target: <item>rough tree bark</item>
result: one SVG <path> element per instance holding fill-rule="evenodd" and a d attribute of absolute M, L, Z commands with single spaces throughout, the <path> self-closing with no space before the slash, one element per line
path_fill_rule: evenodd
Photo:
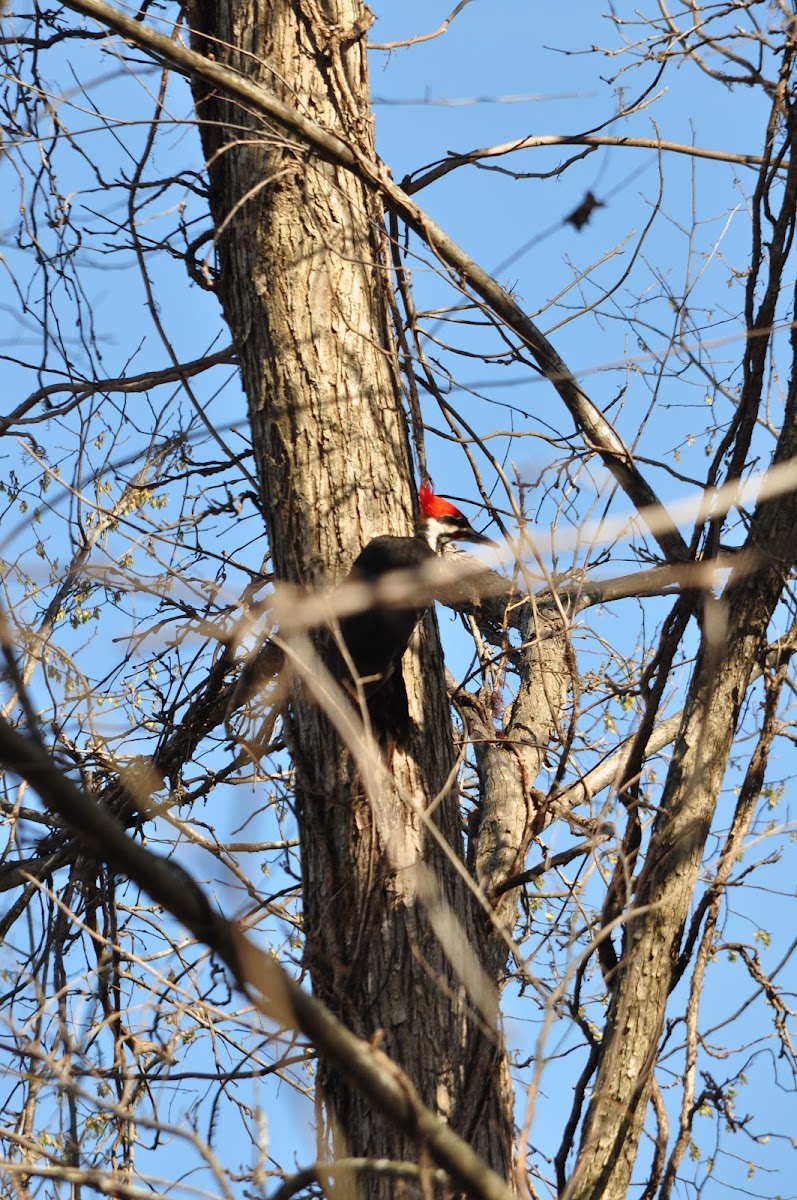
<path fill-rule="evenodd" d="M 340 581 L 362 543 L 378 532 L 407 533 L 412 527 L 413 472 L 391 337 L 389 282 L 384 266 L 382 214 L 376 198 L 345 171 L 316 160 L 281 131 L 196 83 L 195 94 L 209 170 L 220 267 L 218 290 L 238 351 L 248 400 L 264 511 L 277 578 L 305 586 Z M 307 959 L 316 992 L 358 1033 L 377 1038 L 415 1081 L 424 1100 L 449 1120 L 504 1178 L 510 1174 L 513 1124 L 511 1087 L 499 1022 L 495 982 L 507 955 L 496 930 L 462 878 L 463 847 L 454 777 L 455 755 L 436 622 L 431 615 L 404 664 L 416 732 L 406 753 L 395 753 L 391 776 L 366 795 L 359 774 L 322 715 L 296 690 L 288 730 L 297 770 Z M 320 4 L 280 2 L 268 5 L 195 2 L 190 11 L 195 48 L 248 74 L 318 122 L 374 155 L 364 41 L 368 13 L 356 0 Z M 330 1107 L 337 1148 L 365 1155 L 416 1159 L 420 1148 L 386 1127 L 363 1099 L 322 1063 L 320 1079 Z M 433 804 L 436 838 L 424 812 Z M 377 1194 L 388 1185 L 377 1181 L 367 1188 Z"/>
<path fill-rule="evenodd" d="M 627 1194 L 652 1085 L 652 1071 L 663 1026 L 667 998 L 675 980 L 680 943 L 732 745 L 738 716 L 753 671 L 767 648 L 767 630 L 786 577 L 795 564 L 794 529 L 797 513 L 794 495 L 765 503 L 756 511 L 748 542 L 766 555 L 766 565 L 752 577 L 746 574 L 730 583 L 721 603 L 728 625 L 717 640 L 717 627 L 704 633 L 700 662 L 683 716 L 644 867 L 638 880 L 634 901 L 625 918 L 624 952 L 612 984 L 612 1001 L 590 1108 L 586 1117 L 578 1160 L 565 1194 L 568 1200 L 619 1200 Z M 792 458 L 797 450 L 797 403 L 796 368 L 776 461 Z"/>
<path fill-rule="evenodd" d="M 590 1104 L 583 1127 L 579 1154 L 564 1196 L 568 1200 L 621 1200 L 627 1193 L 653 1083 L 653 1071 L 669 993 L 676 981 L 681 940 L 726 770 L 740 711 L 753 673 L 766 657 L 768 627 L 797 559 L 794 536 L 797 498 L 792 494 L 758 504 L 751 520 L 745 550 L 762 564 L 752 575 L 746 567 L 732 575 L 719 605 L 711 604 L 704 615 L 701 648 L 647 852 L 624 923 L 623 955 L 610 981 L 612 997 Z M 766 257 L 754 249 L 747 312 L 749 327 L 759 335 L 749 338 L 730 469 L 732 478 L 746 459 L 752 427 L 760 409 L 775 308 L 775 297 L 780 294 L 797 211 L 797 119 L 776 93 L 766 143 L 774 158 L 774 134 L 782 119 L 789 158 L 781 192 L 772 191 L 768 166 L 762 172 L 755 201 L 773 227 Z M 797 336 L 792 328 L 790 378 L 782 425 L 772 462 L 776 465 L 793 461 L 797 452 Z M 784 51 L 784 79 L 791 75 L 797 43 L 793 37 Z M 756 308 L 760 270 L 762 298 Z"/>

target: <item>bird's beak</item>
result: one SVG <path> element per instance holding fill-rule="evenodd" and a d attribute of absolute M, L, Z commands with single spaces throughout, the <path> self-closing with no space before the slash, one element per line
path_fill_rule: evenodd
<path fill-rule="evenodd" d="M 478 533 L 475 529 L 470 528 L 466 536 L 463 540 L 478 544 L 487 545 L 497 548 L 499 548 L 497 542 L 483 534 Z"/>

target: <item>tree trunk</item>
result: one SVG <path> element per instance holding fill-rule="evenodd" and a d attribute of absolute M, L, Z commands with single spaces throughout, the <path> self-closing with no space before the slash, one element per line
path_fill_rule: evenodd
<path fill-rule="evenodd" d="M 218 289 L 238 352 L 249 406 L 264 513 L 277 579 L 315 586 L 342 579 L 362 543 L 380 532 L 410 533 L 413 526 L 413 475 L 391 334 L 389 282 L 384 264 L 382 216 L 378 202 L 347 172 L 314 159 L 288 137 L 198 84 L 195 94 L 209 170 L 220 267 Z M 378 1040 L 414 1080 L 424 1101 L 443 1114 L 505 1178 L 511 1169 L 512 1097 L 498 1015 L 495 980 L 485 975 L 487 923 L 455 865 L 462 862 L 460 816 L 453 771 L 455 759 L 436 621 L 432 613 L 404 664 L 414 729 L 407 752 L 395 752 L 388 775 L 369 790 L 325 718 L 296 688 L 286 722 L 297 774 L 305 901 L 306 957 L 315 990 L 355 1032 Z M 221 4 L 199 1 L 191 7 L 195 47 L 238 68 L 320 123 L 374 155 L 365 48 L 368 10 L 354 0 Z M 337 1153 L 417 1159 L 420 1148 L 387 1127 L 365 1101 L 322 1063 L 319 1077 L 330 1109 Z M 363 1180 L 364 1195 L 393 1193 L 391 1181 Z M 435 839 L 424 811 L 434 802 Z"/>
<path fill-rule="evenodd" d="M 794 535 L 797 518 L 797 496 L 791 494 L 757 505 L 745 548 L 750 558 L 731 579 L 720 603 L 712 602 L 705 616 L 701 649 L 647 853 L 625 921 L 623 955 L 614 976 L 606 1033 L 600 1046 L 600 1060 L 574 1171 L 565 1192 L 565 1200 L 621 1200 L 626 1196 L 644 1122 L 669 993 L 675 983 L 681 939 L 728 762 L 739 714 L 754 668 L 766 654 L 768 627 L 797 558 Z M 792 330 L 792 367 L 784 420 L 772 464 L 791 462 L 797 454 L 797 334 Z M 792 212 L 797 198 L 797 167 L 792 163 L 783 209 Z M 753 559 L 762 565 L 751 573 Z M 743 394 L 742 408 L 751 398 Z"/>

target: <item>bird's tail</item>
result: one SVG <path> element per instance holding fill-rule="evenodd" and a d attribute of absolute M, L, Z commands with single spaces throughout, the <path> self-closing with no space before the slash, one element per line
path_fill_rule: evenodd
<path fill-rule="evenodd" d="M 380 678 L 357 680 L 352 677 L 351 670 L 334 637 L 330 636 L 328 645 L 323 657 L 325 665 L 357 711 L 362 716 L 361 705 L 364 700 L 372 733 L 379 746 L 386 752 L 407 746 L 413 723 L 410 716 L 406 688 L 400 661 L 393 663 Z"/>
<path fill-rule="evenodd" d="M 413 724 L 410 715 L 406 687 L 400 663 L 398 664 L 383 685 L 366 697 L 367 708 L 371 726 L 375 738 L 383 750 L 404 749 L 408 743 Z"/>

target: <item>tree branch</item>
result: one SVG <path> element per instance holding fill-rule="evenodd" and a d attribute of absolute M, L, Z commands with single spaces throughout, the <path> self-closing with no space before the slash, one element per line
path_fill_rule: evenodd
<path fill-rule="evenodd" d="M 426 1145 L 436 1162 L 448 1172 L 459 1187 L 480 1200 L 516 1200 L 504 1181 L 442 1120 L 422 1104 L 410 1079 L 377 1047 L 356 1037 L 321 1004 L 307 993 L 232 923 L 213 910 L 209 900 L 191 875 L 175 863 L 148 850 L 129 837 L 107 809 L 85 794 L 58 770 L 40 743 L 23 735 L 0 718 L 0 760 L 13 773 L 26 780 L 47 806 L 70 824 L 76 836 L 90 852 L 141 887 L 222 960 L 231 971 L 239 988 L 256 1004 L 260 1012 L 283 1025 L 301 1030 L 326 1057 L 390 1120 Z"/>
<path fill-rule="evenodd" d="M 655 507 L 661 514 L 653 535 L 667 560 L 685 561 L 690 553 L 679 531 L 634 462 L 632 454 L 601 411 L 591 401 L 556 350 L 514 299 L 394 183 L 386 166 L 368 158 L 340 138 L 316 124 L 266 90 L 218 62 L 206 58 L 100 0 L 65 0 L 65 7 L 96 20 L 184 74 L 200 77 L 289 130 L 325 159 L 352 171 L 368 186 L 379 192 L 387 204 L 416 232 L 447 267 L 486 304 L 526 346 L 567 407 L 586 445 L 596 452 L 639 511 Z"/>
<path fill-rule="evenodd" d="M 404 181 L 404 186 L 408 195 L 413 195 L 459 167 L 476 164 L 480 159 L 505 156 L 519 151 L 547 146 L 626 147 L 669 152 L 712 161 L 725 162 L 759 168 L 765 161 L 761 156 L 716 150 L 654 138 L 601 135 L 531 135 L 494 146 L 477 149 L 460 154 L 451 154 L 416 179 Z M 781 169 L 785 169 L 789 163 L 781 163 Z"/>
<path fill-rule="evenodd" d="M 229 346 L 222 350 L 186 363 L 125 377 L 76 382 L 67 380 L 42 387 L 23 400 L 13 412 L 0 418 L 0 437 L 16 423 L 21 421 L 41 401 L 45 402 L 46 411 L 39 416 L 28 420 L 25 424 L 32 424 L 51 419 L 55 414 L 64 415 L 88 396 L 107 392 L 138 393 L 172 382 L 195 376 L 217 365 L 235 363 L 235 350 Z M 66 398 L 58 405 L 53 405 L 53 398 L 62 395 Z"/>

